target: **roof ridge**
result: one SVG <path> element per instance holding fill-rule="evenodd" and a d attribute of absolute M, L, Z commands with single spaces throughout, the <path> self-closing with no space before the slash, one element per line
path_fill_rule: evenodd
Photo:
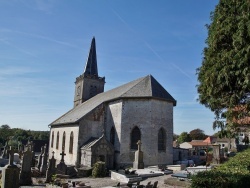
<path fill-rule="evenodd" d="M 150 76 L 148 75 L 144 77 L 142 77 L 136 80 L 142 79 L 140 81 L 131 87 L 120 96 L 122 96 L 127 93 L 127 92 L 131 90 L 144 80 L 148 77 Z"/>

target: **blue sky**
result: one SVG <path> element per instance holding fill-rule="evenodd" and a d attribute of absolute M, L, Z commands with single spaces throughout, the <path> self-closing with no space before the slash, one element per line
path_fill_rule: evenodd
<path fill-rule="evenodd" d="M 214 117 L 212 112 L 201 105 L 196 100 L 198 96 L 196 88 L 197 82 L 196 70 L 202 63 L 202 53 L 207 35 L 205 24 L 210 23 L 210 12 L 214 10 L 218 0 L 161 0 L 155 1 L 147 0 L 40 0 L 0 0 L 0 125 L 7 124 L 12 128 L 16 127 L 34 130 L 47 130 L 50 123 L 73 107 L 74 83 L 76 77 L 82 74 L 88 54 L 92 37 L 96 37 L 98 67 L 99 75 L 106 77 L 105 91 L 149 74 L 153 75 L 161 84 L 177 101 L 177 105 L 174 109 L 174 132 L 178 134 L 198 128 L 202 129 L 207 134 L 213 134 L 212 124 Z"/>

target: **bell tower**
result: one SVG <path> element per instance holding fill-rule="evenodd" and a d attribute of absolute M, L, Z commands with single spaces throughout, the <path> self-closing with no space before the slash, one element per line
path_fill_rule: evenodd
<path fill-rule="evenodd" d="M 96 49 L 95 38 L 93 37 L 91 44 L 91 45 L 88 58 L 85 67 L 83 74 L 76 78 L 75 85 L 74 105 L 74 107 L 75 107 L 98 94 L 104 92 L 105 77 L 99 77 L 98 73 L 97 62 Z"/>

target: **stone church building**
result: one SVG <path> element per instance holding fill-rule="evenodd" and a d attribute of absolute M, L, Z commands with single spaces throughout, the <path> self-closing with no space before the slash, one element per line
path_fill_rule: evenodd
<path fill-rule="evenodd" d="M 61 154 L 63 150 L 66 154 L 64 160 L 67 165 L 80 165 L 91 166 L 98 160 L 105 161 L 108 168 L 112 168 L 133 163 L 134 159 L 134 154 L 137 149 L 137 143 L 140 139 L 142 143 L 141 149 L 144 154 L 144 166 L 166 164 L 173 164 L 173 149 L 172 145 L 173 137 L 173 108 L 176 104 L 176 100 L 161 86 L 153 76 L 149 75 L 135 80 L 108 91 L 104 92 L 105 77 L 100 77 L 98 74 L 95 41 L 93 37 L 90 49 L 89 54 L 83 74 L 76 78 L 75 84 L 74 107 L 49 125 L 50 131 L 49 158 L 52 158 L 52 151 L 55 152 L 54 157 L 59 162 L 61 158 Z"/>

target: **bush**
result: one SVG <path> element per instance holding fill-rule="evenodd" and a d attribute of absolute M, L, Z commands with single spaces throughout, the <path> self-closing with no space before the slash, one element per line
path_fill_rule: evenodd
<path fill-rule="evenodd" d="M 250 181 L 249 183 L 250 175 L 250 174 L 246 174 L 234 173 L 236 174 L 221 172 L 216 170 L 212 170 L 210 171 L 205 171 L 197 173 L 197 175 L 193 176 L 192 177 L 192 181 L 191 188 L 208 188 L 212 187 L 221 188 L 233 188 L 238 187 L 236 188 L 245 187 L 250 187 Z"/>
<path fill-rule="evenodd" d="M 93 177 L 105 177 L 106 175 L 106 171 L 105 162 L 104 162 L 99 161 L 95 163 L 93 167 L 92 174 Z"/>
<path fill-rule="evenodd" d="M 191 188 L 198 188 L 202 187 L 206 188 L 210 187 L 223 188 L 228 188 L 235 187 L 239 188 L 244 187 L 250 187 L 250 180 L 249 182 L 250 176 L 250 149 L 244 151 L 239 153 L 234 157 L 230 158 L 229 161 L 228 161 L 221 165 L 217 168 L 210 171 L 205 171 L 197 173 L 197 175 L 193 176 L 192 177 L 192 181 Z"/>

